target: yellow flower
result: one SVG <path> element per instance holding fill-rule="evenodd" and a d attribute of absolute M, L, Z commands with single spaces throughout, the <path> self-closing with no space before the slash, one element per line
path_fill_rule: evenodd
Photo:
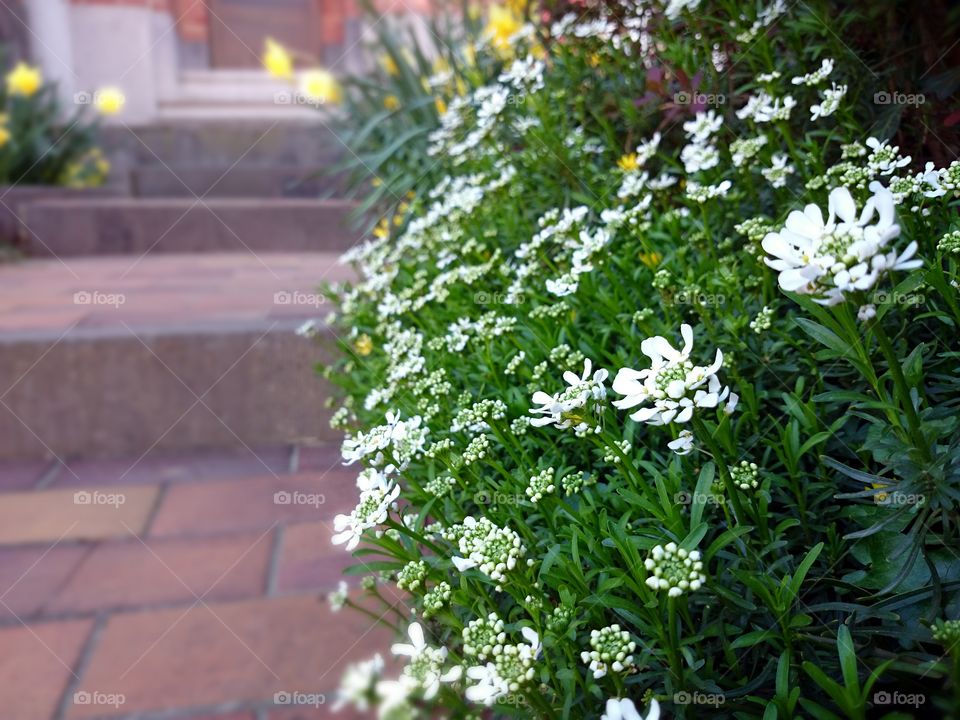
<path fill-rule="evenodd" d="M 114 115 L 121 111 L 125 104 L 126 100 L 124 93 L 119 89 L 115 87 L 104 87 L 97 91 L 94 96 L 94 102 L 95 106 L 100 113 L 104 115 Z"/>
<path fill-rule="evenodd" d="M 599 53 L 591 53 L 588 57 L 588 62 L 590 66 L 595 68 L 599 66 L 601 62 L 601 57 Z"/>
<path fill-rule="evenodd" d="M 8 91 L 11 95 L 21 95 L 27 97 L 34 95 L 40 88 L 43 81 L 41 72 L 38 68 L 30 66 L 23 62 L 19 62 L 7 75 L 6 80 Z"/>
<path fill-rule="evenodd" d="M 319 103 L 328 103 L 339 104 L 342 99 L 342 90 L 337 80 L 329 71 L 322 69 L 315 69 L 302 73 L 300 81 L 300 92 L 308 101 Z"/>
<path fill-rule="evenodd" d="M 395 61 L 391 55 L 385 53 L 381 57 L 381 65 L 384 71 L 390 76 L 395 76 L 399 75 L 399 69 Z"/>
<path fill-rule="evenodd" d="M 444 115 L 447 111 L 447 105 L 444 99 L 440 97 L 435 97 L 435 106 L 437 111 L 440 116 Z"/>
<path fill-rule="evenodd" d="M 290 53 L 279 43 L 269 37 L 265 41 L 265 50 L 263 58 L 263 65 L 272 76 L 279 78 L 288 79 L 293 77 L 293 59 Z"/>
<path fill-rule="evenodd" d="M 507 7 L 492 4 L 489 10 L 488 21 L 485 31 L 486 36 L 490 39 L 492 45 L 497 51 L 507 52 L 511 50 L 509 39 L 520 30 L 523 24 L 523 18 Z"/>
<path fill-rule="evenodd" d="M 643 252 L 638 255 L 641 262 L 646 266 L 651 269 L 655 267 L 661 262 L 662 258 L 661 254 L 654 252 Z"/>
<path fill-rule="evenodd" d="M 355 351 L 361 356 L 367 356 L 373 351 L 373 342 L 369 335 L 365 333 L 357 338 L 354 344 Z"/>
<path fill-rule="evenodd" d="M 381 186 L 383 181 L 380 177 L 376 176 L 372 178 L 371 183 L 372 187 L 379 187 Z"/>
<path fill-rule="evenodd" d="M 379 239 L 383 239 L 389 236 L 389 222 L 386 218 L 382 218 L 374 229 L 372 234 Z"/>
<path fill-rule="evenodd" d="M 639 167 L 637 153 L 630 153 L 628 154 L 624 154 L 617 162 L 619 168 L 626 172 L 636 171 Z"/>
<path fill-rule="evenodd" d="M 528 1 L 526 0 L 506 0 L 507 7 L 518 16 L 524 16 L 526 12 Z"/>
<path fill-rule="evenodd" d="M 383 100 L 384 108 L 391 111 L 396 110 L 400 107 L 400 100 L 394 95 L 391 94 L 386 96 Z"/>
<path fill-rule="evenodd" d="M 4 125 L 0 125 L 0 148 L 4 147 L 11 139 L 12 135 L 9 129 Z"/>

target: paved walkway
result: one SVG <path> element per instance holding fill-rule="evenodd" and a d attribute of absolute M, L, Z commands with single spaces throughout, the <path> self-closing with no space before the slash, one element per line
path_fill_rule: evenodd
<path fill-rule="evenodd" d="M 355 473 L 339 465 L 336 447 L 325 446 L 228 451 L 154 452 L 140 459 L 0 463 L 0 716 L 5 720 L 62 720 L 104 718 L 115 720 L 309 720 L 334 716 L 330 708 L 344 665 L 388 646 L 388 636 L 359 613 L 346 609 L 334 615 L 324 595 L 336 586 L 350 556 L 330 544 L 333 516 L 353 506 Z M 320 707 L 277 705 L 275 693 L 327 696 Z M 359 717 L 345 711 L 335 717 Z"/>

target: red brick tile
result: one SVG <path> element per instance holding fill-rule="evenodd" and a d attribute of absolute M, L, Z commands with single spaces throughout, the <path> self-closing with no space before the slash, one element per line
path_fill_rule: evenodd
<path fill-rule="evenodd" d="M 94 495 L 86 491 L 62 490 L 10 493 L 4 495 L 0 504 L 0 545 L 53 542 L 58 540 L 85 539 L 98 539 L 129 536 L 131 532 L 142 533 L 158 493 L 157 487 L 123 487 L 111 491 L 110 496 L 116 496 L 115 501 L 105 494 Z"/>
<path fill-rule="evenodd" d="M 267 713 L 267 720 L 325 720 L 333 718 L 340 720 L 370 720 L 376 717 L 376 711 L 370 711 L 366 713 L 360 713 L 346 706 L 337 712 L 332 711 L 332 706 L 336 701 L 335 695 L 331 694 L 327 699 L 326 704 L 317 708 L 292 708 L 274 711 Z"/>
<path fill-rule="evenodd" d="M 325 475 L 312 474 L 289 476 L 279 478 L 267 477 L 172 486 L 167 493 L 153 523 L 151 531 L 154 536 L 204 535 L 243 530 L 264 530 L 276 523 L 318 521 L 331 521 L 334 515 L 352 507 L 356 501 L 355 476 L 338 472 Z M 353 497 L 348 501 L 347 492 Z"/>
<path fill-rule="evenodd" d="M 48 612 L 88 612 L 93 610 L 135 607 L 175 602 L 194 603 L 199 595 L 206 601 L 252 597 L 262 594 L 273 535 L 252 533 L 204 540 L 168 540 L 146 539 L 143 544 L 137 540 L 102 544 L 93 551 L 70 581 L 47 607 Z"/>
<path fill-rule="evenodd" d="M 227 702 L 270 702 L 278 691 L 333 693 L 346 664 L 369 656 L 389 646 L 390 634 L 359 613 L 342 612 L 334 616 L 325 603 L 313 597 L 300 596 L 213 604 L 184 611 L 180 609 L 114 615 L 108 621 L 80 687 L 125 695 L 124 714 L 214 705 Z M 68 710 L 67 718 L 88 718 L 99 714 L 95 708 L 75 705 Z"/>
<path fill-rule="evenodd" d="M 343 469 L 340 447 L 336 445 L 322 445 L 320 446 L 303 446 L 298 449 L 298 471 L 318 471 L 325 472 L 329 470 L 339 468 Z"/>
<path fill-rule="evenodd" d="M 275 447 L 251 450 L 186 450 L 172 453 L 168 450 L 155 449 L 139 460 L 135 457 L 118 459 L 81 459 L 67 461 L 66 467 L 60 467 L 55 486 L 60 487 L 96 487 L 121 484 L 134 485 L 184 482 L 269 475 L 271 472 L 280 475 L 288 473 L 290 448 Z"/>
<path fill-rule="evenodd" d="M 0 628 L 0 713 L 5 720 L 46 720 L 53 717 L 63 693 L 72 679 L 83 647 L 92 630 L 93 620 L 33 624 L 28 627 L 20 626 Z"/>
<path fill-rule="evenodd" d="M 335 589 L 341 579 L 345 579 L 342 574 L 345 568 L 358 562 L 341 546 L 334 546 L 331 541 L 333 530 L 331 523 L 307 523 L 291 526 L 285 530 L 282 544 L 277 581 L 277 592 L 284 592 L 310 590 L 327 591 Z"/>
<path fill-rule="evenodd" d="M 4 619 L 17 617 L 25 619 L 39 612 L 65 582 L 90 549 L 79 545 L 61 546 L 56 547 L 0 548 L 0 618 Z"/>

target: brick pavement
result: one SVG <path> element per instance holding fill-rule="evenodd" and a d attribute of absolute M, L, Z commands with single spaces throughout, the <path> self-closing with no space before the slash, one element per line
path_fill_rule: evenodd
<path fill-rule="evenodd" d="M 6 720 L 307 720 L 330 717 L 333 695 L 345 664 L 387 648 L 390 637 L 361 614 L 347 610 L 334 615 L 324 597 L 338 583 L 349 556 L 329 543 L 332 517 L 352 505 L 353 475 L 337 463 L 336 447 L 292 448 L 275 447 L 252 450 L 152 452 L 135 464 L 135 459 L 0 463 L 0 715 Z M 327 703 L 318 707 L 287 707 L 273 703 L 274 693 L 285 691 L 325 695 Z"/>

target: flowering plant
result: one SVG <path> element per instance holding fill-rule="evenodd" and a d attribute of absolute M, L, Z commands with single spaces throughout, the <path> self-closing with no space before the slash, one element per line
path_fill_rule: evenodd
<path fill-rule="evenodd" d="M 40 69 L 20 61 L 8 71 L 0 88 L 0 183 L 58 185 L 73 187 L 97 186 L 103 183 L 109 170 L 109 164 L 95 143 L 96 122 L 88 116 L 86 106 L 81 105 L 68 116 L 64 113 L 54 85 L 45 83 Z M 115 89 L 104 93 L 99 92 L 90 98 L 116 100 Z M 108 107 L 97 104 L 98 109 L 105 113 L 121 109 L 112 105 Z"/>
<path fill-rule="evenodd" d="M 538 20 L 511 24 L 497 13 L 494 32 L 475 48 L 480 66 L 498 66 L 482 83 L 464 70 L 464 89 L 424 131 L 429 171 L 410 187 L 383 177 L 377 205 L 388 220 L 344 258 L 357 269 L 357 281 L 330 291 L 340 308 L 331 320 L 344 354 L 325 374 L 344 389 L 331 423 L 345 432 L 344 461 L 361 463 L 356 510 L 338 520 L 338 540 L 354 547 L 363 591 L 403 618 L 396 630 L 414 641 L 399 652 L 406 669 L 393 681 L 372 661 L 367 683 L 349 675 L 348 692 L 363 707 L 378 700 L 382 717 L 495 714 L 522 718 L 793 717 L 864 717 L 891 692 L 914 693 L 942 711 L 959 691 L 949 630 L 960 606 L 957 543 L 960 490 L 957 357 L 960 164 L 917 163 L 893 143 L 873 137 L 864 72 L 836 32 L 851 17 L 833 6 L 672 1 L 601 4 L 589 12 L 548 16 L 504 7 L 496 11 Z"/>

